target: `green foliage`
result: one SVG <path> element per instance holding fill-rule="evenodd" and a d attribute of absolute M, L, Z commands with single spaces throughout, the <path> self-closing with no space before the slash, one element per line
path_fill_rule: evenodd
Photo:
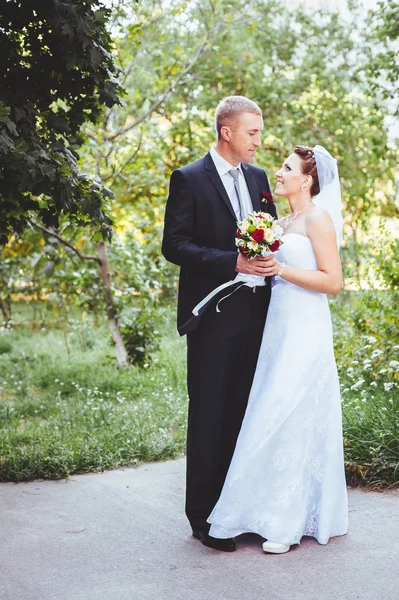
<path fill-rule="evenodd" d="M 332 303 L 336 338 L 336 355 L 343 397 L 345 450 L 349 476 L 353 482 L 374 485 L 399 483 L 399 316 L 396 308 L 399 304 L 399 289 L 397 277 L 397 267 L 399 260 L 399 242 L 382 227 L 380 233 L 365 250 L 365 263 L 369 266 L 362 278 L 365 289 L 354 292 L 344 292 Z"/>
<path fill-rule="evenodd" d="M 394 99 L 396 103 L 396 114 L 399 114 L 399 9 L 399 2 L 395 0 L 380 0 L 376 9 L 370 13 L 368 24 L 371 32 L 369 36 L 371 44 L 369 51 L 369 62 L 367 66 L 369 79 L 374 90 L 382 93 L 384 97 Z"/>
<path fill-rule="evenodd" d="M 32 229 L 24 232 L 23 236 L 13 236 L 3 250 L 0 260 L 0 306 L 5 321 L 12 319 L 11 308 L 14 301 L 36 304 L 44 299 L 47 307 L 58 315 L 66 316 L 75 309 L 98 316 L 104 312 L 104 292 L 97 263 L 90 261 L 83 261 L 77 257 L 75 253 L 61 243 L 53 236 L 46 235 L 44 240 L 41 233 Z M 165 261 L 159 250 L 160 227 L 153 225 L 149 214 L 143 216 L 141 221 L 137 220 L 138 228 L 125 230 L 124 234 L 117 232 L 108 248 L 109 259 L 113 280 L 113 300 L 118 315 L 130 315 L 132 309 L 144 308 L 151 312 L 155 306 L 164 305 L 175 299 L 177 286 L 176 280 L 177 268 Z M 71 242 L 84 254 L 96 254 L 95 244 L 82 233 L 67 226 Z"/>
<path fill-rule="evenodd" d="M 11 352 L 12 348 L 12 346 L 7 340 L 3 339 L 0 338 L 0 355 L 3 354 L 5 354 Z"/>
<path fill-rule="evenodd" d="M 98 173 L 105 184 L 111 185 L 116 195 L 113 205 L 116 222 L 133 221 L 144 209 L 152 212 L 155 219 L 161 220 L 171 171 L 203 155 L 214 141 L 213 120 L 214 109 L 223 95 L 244 94 L 257 101 L 262 108 L 264 119 L 263 148 L 258 152 L 257 163 L 268 171 L 273 186 L 273 174 L 297 143 L 324 144 L 339 160 L 348 229 L 365 225 L 372 213 L 397 214 L 392 186 L 393 170 L 397 163 L 397 153 L 388 143 L 384 109 L 371 96 L 356 68 L 357 55 L 364 52 L 363 32 L 353 19 L 346 22 L 336 12 L 292 10 L 273 0 L 194 2 L 183 5 L 176 0 L 164 5 L 155 0 L 147 0 L 132 7 L 121 0 L 117 5 L 124 15 L 116 19 L 115 36 L 119 64 L 125 73 L 123 83 L 127 91 L 124 103 L 107 111 L 99 127 L 87 126 L 88 141 L 81 153 L 81 164 Z M 280 213 L 286 210 L 286 205 L 279 204 Z"/>
<path fill-rule="evenodd" d="M 29 0 L 22 2 L 12 1 L 2 3 L 0 19 L 0 52 L 2 57 L 0 69 L 1 89 L 0 114 L 0 173 L 1 193 L 0 216 L 0 242 L 5 243 L 10 233 L 23 231 L 30 215 L 36 215 L 48 226 L 58 227 L 60 215 L 68 215 L 74 226 L 88 226 L 106 236 L 110 235 L 110 218 L 104 213 L 105 201 L 112 194 L 99 180 L 80 172 L 77 166 L 76 151 L 83 141 L 80 129 L 83 123 L 97 120 L 104 106 L 110 107 L 119 101 L 116 94 L 121 90 L 115 78 L 116 71 L 111 54 L 111 40 L 105 26 L 110 13 L 96 0 L 65 2 L 58 0 L 44 0 L 39 3 Z"/>
<path fill-rule="evenodd" d="M 399 484 L 399 345 L 392 342 L 384 343 L 383 339 L 365 335 L 359 335 L 353 332 L 355 343 L 346 339 L 337 353 L 343 400 L 345 451 L 351 481 L 358 483 L 366 483 L 370 485 Z"/>

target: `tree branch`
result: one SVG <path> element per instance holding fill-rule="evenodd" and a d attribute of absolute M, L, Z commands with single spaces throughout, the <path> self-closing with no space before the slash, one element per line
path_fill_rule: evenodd
<path fill-rule="evenodd" d="M 136 127 L 147 119 L 162 103 L 165 99 L 174 89 L 178 85 L 185 75 L 189 73 L 209 43 L 208 36 L 202 43 L 193 58 L 172 84 L 165 90 L 161 96 L 148 110 L 145 114 L 130 125 L 117 132 L 108 138 L 108 140 L 112 141 L 118 137 L 125 134 L 132 129 Z"/>
<path fill-rule="evenodd" d="M 104 178 L 104 182 L 106 182 L 112 179 L 114 181 L 119 177 L 127 166 L 132 162 L 139 152 L 140 151 L 143 137 L 143 132 L 141 128 L 138 144 L 137 147 L 133 153 L 122 165 L 118 170 L 114 169 L 113 169 L 111 174 Z"/>
<path fill-rule="evenodd" d="M 101 266 L 102 262 L 100 258 L 96 256 L 86 255 L 82 254 L 78 249 L 65 239 L 55 232 L 32 220 L 28 220 L 28 223 L 60 241 L 61 243 L 69 248 L 78 255 L 79 258 L 83 260 L 91 260 L 97 262 Z"/>

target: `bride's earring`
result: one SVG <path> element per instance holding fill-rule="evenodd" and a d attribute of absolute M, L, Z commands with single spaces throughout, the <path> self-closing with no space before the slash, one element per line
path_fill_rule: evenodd
<path fill-rule="evenodd" d="M 301 186 L 301 190 L 304 191 L 304 187 L 305 187 L 303 183 Z"/>

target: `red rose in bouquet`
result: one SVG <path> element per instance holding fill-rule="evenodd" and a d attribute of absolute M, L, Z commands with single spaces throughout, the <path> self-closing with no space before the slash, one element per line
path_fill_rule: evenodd
<path fill-rule="evenodd" d="M 273 253 L 274 252 L 278 250 L 280 246 L 280 241 L 278 240 L 276 240 L 271 244 L 270 249 Z"/>
<path fill-rule="evenodd" d="M 264 234 L 265 234 L 264 230 L 260 229 L 256 229 L 251 235 L 251 236 L 256 242 L 260 242 L 264 240 Z"/>

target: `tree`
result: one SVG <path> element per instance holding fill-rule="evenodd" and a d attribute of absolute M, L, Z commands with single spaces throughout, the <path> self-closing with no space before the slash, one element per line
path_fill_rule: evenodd
<path fill-rule="evenodd" d="M 290 10 L 274 0 L 219 0 L 183 5 L 173 0 L 166 5 L 153 0 L 147 0 L 125 13 L 125 20 L 115 37 L 119 63 L 124 70 L 127 98 L 123 105 L 107 110 L 100 126 L 88 125 L 88 143 L 82 148 L 82 162 L 97 173 L 104 183 L 111 184 L 116 196 L 112 203 L 115 218 L 137 222 L 143 212 L 153 211 L 155 221 L 160 217 L 167 192 L 167 179 L 171 170 L 203 155 L 215 139 L 212 123 L 213 110 L 222 96 L 230 94 L 244 94 L 256 100 L 264 111 L 264 148 L 258 152 L 258 162 L 272 174 L 297 142 L 325 144 L 339 159 L 348 220 L 357 226 L 374 212 L 396 213 L 389 184 L 397 155 L 388 147 L 384 108 L 372 96 L 360 77 L 357 67 L 358 54 L 363 51 L 363 42 L 354 22 L 344 22 L 338 13 Z M 200 49 L 199 59 L 192 60 Z"/>
<path fill-rule="evenodd" d="M 369 50 L 368 76 L 374 90 L 380 91 L 385 99 L 393 99 L 396 104 L 396 114 L 399 115 L 399 2 L 396 0 L 380 0 L 378 8 L 370 13 L 369 24 L 371 31 L 368 39 L 371 43 Z"/>
<path fill-rule="evenodd" d="M 84 140 L 81 131 L 82 124 L 87 121 L 94 122 L 98 119 L 104 106 L 110 107 L 117 103 L 120 88 L 115 76 L 117 72 L 111 54 L 111 38 L 105 26 L 110 12 L 97 0 L 23 0 L 1 0 L 0 23 L 0 163 L 1 204 L 0 209 L 0 242 L 5 243 L 9 234 L 23 231 L 30 215 L 37 216 L 44 225 L 57 228 L 61 217 L 66 215 L 72 226 L 89 227 L 100 237 L 110 237 L 110 219 L 105 210 L 110 191 L 92 176 L 80 172 L 77 165 L 77 150 Z"/>
<path fill-rule="evenodd" d="M 111 13 L 97 0 L 44 0 L 39 4 L 33 1 L 1 0 L 0 49 L 2 57 L 0 69 L 1 90 L 0 101 L 0 178 L 1 190 L 0 221 L 0 242 L 5 244 L 11 234 L 21 233 L 28 224 L 37 228 L 49 236 L 54 236 L 84 260 L 94 261 L 98 264 L 104 287 L 108 319 L 116 347 L 119 365 L 123 366 L 128 360 L 120 333 L 111 294 L 111 277 L 106 248 L 103 239 L 111 237 L 111 220 L 107 212 L 106 200 L 113 195 L 100 180 L 78 170 L 77 151 L 84 141 L 81 129 L 83 123 L 97 121 L 105 106 L 109 108 L 119 102 L 118 93 L 122 90 L 116 78 L 117 71 L 111 54 L 112 44 L 105 24 Z M 98 256 L 82 255 L 58 230 L 62 224 L 64 232 L 80 228 L 89 229 L 98 245 Z M 2 301 L 2 310 L 5 318 L 9 318 L 9 305 Z"/>

